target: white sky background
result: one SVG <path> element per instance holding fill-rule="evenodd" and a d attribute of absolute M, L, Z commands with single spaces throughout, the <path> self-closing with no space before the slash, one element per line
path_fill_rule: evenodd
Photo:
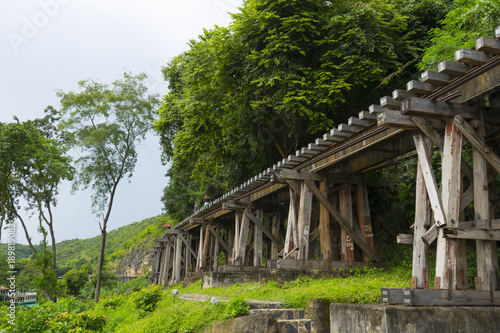
<path fill-rule="evenodd" d="M 188 49 L 187 42 L 215 25 L 227 26 L 231 20 L 227 12 L 236 12 L 242 4 L 243 0 L 65 0 L 1 0 L 0 5 L 0 122 L 12 122 L 15 114 L 21 121 L 44 117 L 43 111 L 49 104 L 59 109 L 59 100 L 55 94 L 55 90 L 78 91 L 77 81 L 90 78 L 108 84 L 117 79 L 127 70 L 135 74 L 145 72 L 149 77 L 148 84 L 150 93 L 164 94 L 167 90 L 167 84 L 162 78 L 161 69 L 170 59 Z M 155 216 L 162 212 L 161 196 L 168 181 L 164 175 L 168 169 L 161 164 L 158 138 L 152 135 L 140 146 L 137 166 L 130 184 L 126 179 L 119 185 L 108 227 L 109 231 L 142 219 Z M 57 206 L 54 212 L 56 241 L 78 238 L 85 239 L 99 234 L 98 219 L 90 213 L 90 192 L 79 191 L 74 196 L 70 194 L 71 183 L 66 182 L 61 186 Z M 42 238 L 36 231 L 38 223 L 35 217 L 29 220 L 30 236 L 37 245 Z M 17 242 L 27 244 L 23 231 L 19 225 L 17 231 Z M 6 240 L 2 231 L 2 243 Z"/>

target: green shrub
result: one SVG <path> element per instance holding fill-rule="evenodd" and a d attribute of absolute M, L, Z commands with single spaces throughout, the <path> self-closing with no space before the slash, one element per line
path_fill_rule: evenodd
<path fill-rule="evenodd" d="M 248 302 L 243 299 L 243 297 L 237 297 L 233 299 L 227 304 L 225 311 L 225 314 L 227 318 L 232 318 L 243 315 L 246 315 L 250 307 Z"/>
<path fill-rule="evenodd" d="M 80 332 L 102 332 L 106 324 L 107 318 L 104 316 L 91 313 L 86 313 L 72 314 L 64 312 L 53 318 L 47 321 L 47 325 L 49 328 L 47 332 L 52 333 Z"/>
<path fill-rule="evenodd" d="M 152 285 L 148 288 L 144 288 L 134 294 L 135 306 L 138 310 L 141 317 L 145 316 L 146 314 L 151 312 L 155 310 L 158 303 L 162 297 L 163 284 L 159 285 Z"/>

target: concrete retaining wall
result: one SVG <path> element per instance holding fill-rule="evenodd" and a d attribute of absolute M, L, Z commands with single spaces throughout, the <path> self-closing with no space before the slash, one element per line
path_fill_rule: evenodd
<path fill-rule="evenodd" d="M 238 283 L 259 282 L 259 273 L 245 272 L 204 272 L 202 280 L 202 288 L 216 288 L 227 287 Z"/>
<path fill-rule="evenodd" d="M 417 307 L 355 304 L 330 304 L 330 328 L 332 333 L 341 332 L 373 332 L 394 333 L 399 332 L 416 333 L 453 332 L 476 333 L 500 332 L 500 307 Z"/>

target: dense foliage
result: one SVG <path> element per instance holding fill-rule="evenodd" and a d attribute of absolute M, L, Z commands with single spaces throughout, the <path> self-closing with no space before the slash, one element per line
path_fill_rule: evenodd
<path fill-rule="evenodd" d="M 428 41 L 427 29 L 435 28 L 446 12 L 449 1 L 377 1 L 263 0 L 247 0 L 229 28 L 215 27 L 190 42 L 190 49 L 171 60 L 163 70 L 171 91 L 164 97 L 156 127 L 161 136 L 164 158 L 172 162 L 168 174 L 170 181 L 163 198 L 166 210 L 176 218 L 181 219 L 192 212 L 192 204 L 206 192 L 216 197 L 286 157 L 350 116 L 355 115 L 408 78 Z"/>

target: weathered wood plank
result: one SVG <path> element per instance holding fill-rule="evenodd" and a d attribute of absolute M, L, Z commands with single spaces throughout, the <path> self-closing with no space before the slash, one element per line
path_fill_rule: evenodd
<path fill-rule="evenodd" d="M 428 281 L 428 277 L 429 267 L 428 262 L 429 246 L 422 238 L 427 232 L 428 226 L 431 226 L 431 209 L 421 165 L 419 163 L 417 167 L 416 192 L 415 201 L 415 211 L 414 236 L 412 239 L 413 249 L 412 272 L 412 276 L 417 278 L 417 288 L 424 288 L 424 281 Z M 425 147 L 424 152 L 427 156 L 428 161 L 432 159 L 432 143 L 430 139 L 421 134 L 418 134 L 420 140 Z"/>
<path fill-rule="evenodd" d="M 301 188 L 300 203 L 298 217 L 298 235 L 299 239 L 298 243 L 299 251 L 298 255 L 298 259 L 307 259 L 309 251 L 309 237 L 311 220 L 312 206 L 312 202 L 313 194 L 310 192 L 305 183 L 301 183 Z"/>
<path fill-rule="evenodd" d="M 428 147 L 423 143 L 422 137 L 414 136 L 415 145 L 419 159 L 419 164 L 421 168 L 431 206 L 437 226 L 441 226 L 446 224 L 446 222 L 442 206 L 441 201 L 438 194 L 437 185 L 433 172 L 431 161 L 428 156 L 429 156 Z"/>
<path fill-rule="evenodd" d="M 396 110 L 400 110 L 401 105 L 401 101 L 396 100 L 392 97 L 386 96 L 380 98 L 380 106 Z"/>
<path fill-rule="evenodd" d="M 291 187 L 289 188 L 290 198 L 288 218 L 287 229 L 285 239 L 285 245 L 283 253 L 284 257 L 288 256 L 295 248 L 298 243 L 297 222 L 297 216 L 296 203 L 298 195 L 297 195 L 295 190 Z"/>
<path fill-rule="evenodd" d="M 500 231 L 483 230 L 475 229 L 464 230 L 451 228 L 444 228 L 444 237 L 452 239 L 470 239 L 475 240 L 496 241 L 500 241 Z M 489 278 L 487 281 L 489 285 Z"/>
<path fill-rule="evenodd" d="M 407 91 L 410 92 L 420 94 L 428 94 L 438 88 L 438 86 L 431 84 L 422 82 L 420 81 L 412 80 L 407 83 Z"/>
<path fill-rule="evenodd" d="M 347 224 L 348 228 L 353 229 L 353 216 L 352 205 L 351 188 L 350 184 L 342 184 L 339 193 L 339 207 L 340 215 L 343 217 Z M 341 231 L 341 250 L 342 260 L 350 262 L 354 261 L 354 244 L 351 236 L 347 233 L 344 227 Z"/>
<path fill-rule="evenodd" d="M 397 242 L 398 244 L 402 244 L 413 245 L 414 237 L 414 235 L 412 234 L 398 234 L 397 237 Z"/>
<path fill-rule="evenodd" d="M 492 290 L 496 290 L 497 286 L 498 260 L 498 254 L 496 242 L 492 239 L 477 238 L 476 244 L 477 262 L 477 267 L 478 277 L 481 278 L 481 290 L 490 290 L 493 286 Z M 477 149 L 473 149 L 474 193 L 474 211 L 476 220 L 486 220 L 490 218 L 490 205 L 489 203 L 487 161 Z M 487 236 L 491 236 L 489 232 L 484 232 Z M 500 237 L 500 231 L 496 232 Z M 490 287 L 490 281 L 494 284 Z M 492 234 L 496 231 L 491 231 Z"/>
<path fill-rule="evenodd" d="M 369 111 L 360 111 L 359 114 L 359 119 L 362 120 L 373 122 L 376 122 L 377 118 L 377 115 L 375 114 L 370 114 Z"/>
<path fill-rule="evenodd" d="M 331 252 L 330 229 L 330 222 L 329 218 L 330 216 L 327 209 L 320 203 L 320 216 L 318 230 L 319 235 L 320 239 L 320 244 L 321 252 L 323 260 L 331 260 Z M 321 182 L 319 189 L 322 194 L 327 197 L 327 182 Z M 311 232 L 310 238 L 313 239 L 313 236 Z"/>
<path fill-rule="evenodd" d="M 463 63 L 459 63 L 451 61 L 444 61 L 438 64 L 438 69 L 439 73 L 451 75 L 456 76 L 462 76 L 467 72 L 473 68 Z"/>
<path fill-rule="evenodd" d="M 298 180 L 302 181 L 306 179 L 309 179 L 315 181 L 324 181 L 325 177 L 315 172 L 302 171 L 288 170 L 281 170 L 280 174 L 280 178 L 286 180 Z"/>
<path fill-rule="evenodd" d="M 500 306 L 500 291 L 495 291 L 491 293 L 490 291 L 466 290 L 450 290 L 418 289 L 411 289 L 407 288 L 403 289 L 383 288 L 381 290 L 383 300 L 386 300 L 385 304 L 397 305 L 420 306 Z"/>
<path fill-rule="evenodd" d="M 389 110 L 391 111 L 384 111 L 378 114 L 377 119 L 377 125 L 381 127 L 393 127 L 398 128 L 413 129 L 418 128 L 413 121 L 411 116 L 404 115 L 399 111 Z"/>
<path fill-rule="evenodd" d="M 456 62 L 461 63 L 467 64 L 473 66 L 479 66 L 483 64 L 493 57 L 492 56 L 492 55 L 467 49 L 462 49 L 455 51 L 455 54 L 454 54 Z"/>
<path fill-rule="evenodd" d="M 429 137 L 440 150 L 443 150 L 444 146 L 444 138 L 432 127 L 429 119 L 413 117 L 413 121 L 426 136 Z M 466 163 L 463 158 L 461 161 L 461 171 L 469 180 L 473 181 L 473 175 L 472 168 Z"/>
<path fill-rule="evenodd" d="M 411 97 L 417 97 L 417 94 L 400 89 L 397 89 L 392 92 L 392 96 L 394 100 L 398 101 L 402 101 Z"/>
<path fill-rule="evenodd" d="M 181 268 L 182 248 L 182 243 L 183 243 L 181 239 L 182 235 L 178 234 L 180 235 L 177 235 L 175 250 L 175 258 L 173 270 L 174 279 L 174 283 L 180 282 L 181 280 Z"/>
<path fill-rule="evenodd" d="M 347 223 L 344 219 L 340 214 L 320 191 L 312 181 L 306 180 L 305 182 L 309 188 L 323 205 L 324 205 L 332 216 L 341 227 L 345 229 L 347 233 L 351 236 L 355 243 L 360 247 L 363 252 L 365 252 L 372 261 L 376 261 L 378 259 L 375 255 L 371 250 L 364 242 L 361 237 L 356 234 L 353 229 L 349 227 Z"/>
<path fill-rule="evenodd" d="M 351 134 L 352 133 L 341 132 L 336 128 L 334 128 L 330 130 L 330 135 L 333 137 L 337 137 L 343 139 L 350 136 Z"/>
<path fill-rule="evenodd" d="M 428 99 L 413 97 L 404 101 L 402 105 L 402 109 L 401 113 L 408 116 L 441 118 L 446 117 L 453 117 L 459 115 L 467 119 L 483 119 L 488 122 L 499 123 L 500 121 L 500 117 L 497 112 L 485 107 L 471 106 L 467 104 L 460 104 L 451 102 L 437 101 L 432 101 Z M 481 118 L 481 112 L 483 112 L 483 118 Z"/>
<path fill-rule="evenodd" d="M 427 232 L 422 236 L 422 240 L 423 240 L 425 244 L 429 245 L 437 238 L 438 234 L 438 228 L 435 223 L 427 230 Z"/>
<path fill-rule="evenodd" d="M 476 134 L 473 128 L 466 122 L 464 118 L 458 115 L 454 118 L 454 123 L 458 128 L 463 135 L 467 138 L 472 145 L 493 167 L 497 173 L 500 173 L 500 158 L 495 154 L 491 148 L 487 146 L 484 140 Z"/>
<path fill-rule="evenodd" d="M 461 182 L 460 164 L 462 145 L 462 136 L 451 120 L 446 125 L 445 130 L 444 147 L 442 157 L 441 201 L 447 227 L 457 227 L 460 213 L 460 204 Z M 466 262 L 465 241 L 446 238 L 442 228 L 438 232 L 436 255 L 436 277 L 441 277 L 441 289 L 456 289 L 460 276 L 460 270 L 467 271 Z"/>
<path fill-rule="evenodd" d="M 421 78 L 424 83 L 426 83 L 438 85 L 444 85 L 446 84 L 454 78 L 453 76 L 442 73 L 431 71 L 426 71 L 421 74 Z"/>
<path fill-rule="evenodd" d="M 475 41 L 475 48 L 476 50 L 481 52 L 488 53 L 496 55 L 500 55 L 500 42 L 499 40 L 486 37 L 481 37 Z"/>
<path fill-rule="evenodd" d="M 246 247 L 248 239 L 249 229 L 249 218 L 248 209 L 249 208 L 245 209 L 242 215 L 239 239 L 239 243 L 238 247 L 239 251 L 237 259 L 241 265 L 245 257 L 246 251 Z"/>
<path fill-rule="evenodd" d="M 356 117 L 350 117 L 348 120 L 348 126 L 353 127 L 358 127 L 362 128 L 367 127 L 373 124 L 373 122 L 372 121 L 362 120 Z"/>
<path fill-rule="evenodd" d="M 273 242 L 278 245 L 278 246 L 283 247 L 283 244 L 275 237 L 272 234 L 263 224 L 259 219 L 248 211 L 245 214 L 248 218 L 252 220 L 253 223 L 259 227 L 262 232 Z"/>
<path fill-rule="evenodd" d="M 355 194 L 356 204 L 359 226 L 364 240 L 368 247 L 375 253 L 375 248 L 374 237 L 369 206 L 368 193 L 367 185 L 355 185 Z M 366 254 L 363 253 L 363 261 L 368 261 L 369 259 Z"/>
<path fill-rule="evenodd" d="M 272 216 L 271 223 L 271 232 L 273 236 L 277 239 L 279 239 L 280 229 L 280 210 L 276 210 Z M 277 244 L 273 242 L 271 244 L 271 254 L 270 258 L 273 259 L 278 259 L 279 248 Z"/>
<path fill-rule="evenodd" d="M 211 226 L 209 225 L 208 227 L 210 231 L 216 239 L 222 246 L 226 252 L 231 253 L 231 250 L 229 246 L 224 241 L 220 236 L 218 232 Z"/>
<path fill-rule="evenodd" d="M 263 238 L 263 231 L 265 228 L 263 224 L 263 211 L 261 210 L 257 210 L 256 213 L 256 219 L 260 222 L 260 226 L 256 224 L 254 224 L 254 242 L 253 261 L 253 266 L 258 267 L 262 266 L 262 260 Z"/>

